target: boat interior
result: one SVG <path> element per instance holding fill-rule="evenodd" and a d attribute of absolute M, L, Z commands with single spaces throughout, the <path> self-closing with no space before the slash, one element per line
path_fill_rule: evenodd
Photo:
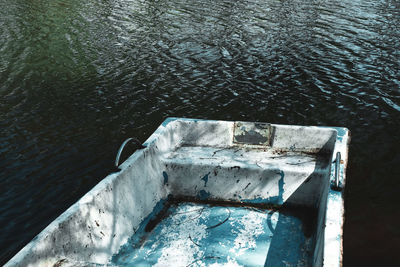
<path fill-rule="evenodd" d="M 347 161 L 347 131 L 329 127 L 313 127 L 280 125 L 265 123 L 200 120 L 171 118 L 166 120 L 138 150 L 119 166 L 119 171 L 109 175 L 48 227 L 13 259 L 15 263 L 44 262 L 54 263 L 58 266 L 95 266 L 99 265 L 122 266 L 322 266 L 327 256 L 327 207 L 331 195 L 341 197 L 341 192 L 331 188 L 336 151 L 341 150 Z M 340 228 L 343 222 L 341 207 L 334 215 Z M 338 183 L 344 187 L 344 175 Z"/>

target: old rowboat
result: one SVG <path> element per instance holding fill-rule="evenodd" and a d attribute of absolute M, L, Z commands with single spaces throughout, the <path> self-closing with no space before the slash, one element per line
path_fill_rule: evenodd
<path fill-rule="evenodd" d="M 145 143 L 120 166 L 120 171 L 109 175 L 47 227 L 8 262 L 7 266 L 221 266 L 340 266 L 342 261 L 342 230 L 344 218 L 343 195 L 348 152 L 349 132 L 346 128 L 292 126 L 263 123 L 219 121 L 169 118 L 153 133 Z"/>

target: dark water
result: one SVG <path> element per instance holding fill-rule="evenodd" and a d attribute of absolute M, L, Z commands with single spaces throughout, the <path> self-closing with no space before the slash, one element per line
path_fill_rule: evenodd
<path fill-rule="evenodd" d="M 0 264 L 4 263 L 56 217 L 110 172 L 117 149 L 124 139 L 133 135 L 144 141 L 168 115 L 212 119 L 261 121 L 288 124 L 346 126 L 353 132 L 346 193 L 346 222 L 344 232 L 344 262 L 346 266 L 371 265 L 394 265 L 400 262 L 400 211 L 399 207 L 400 175 L 400 2 L 392 0 L 277 1 L 183 0 L 0 0 Z"/>

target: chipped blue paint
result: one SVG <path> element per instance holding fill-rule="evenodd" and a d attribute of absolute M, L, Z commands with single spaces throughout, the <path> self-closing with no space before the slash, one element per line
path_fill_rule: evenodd
<path fill-rule="evenodd" d="M 284 200 L 283 199 L 284 187 L 284 178 L 285 176 L 284 171 L 281 170 L 279 174 L 280 174 L 281 177 L 278 183 L 279 189 L 279 195 L 280 199 Z"/>
<path fill-rule="evenodd" d="M 272 204 L 275 204 L 282 205 L 283 203 L 284 184 L 284 178 L 285 176 L 284 171 L 281 170 L 279 173 L 281 177 L 280 178 L 278 182 L 278 195 L 276 196 L 270 197 L 265 201 L 270 203 Z"/>
<path fill-rule="evenodd" d="M 334 201 L 337 201 L 341 200 L 343 192 L 341 191 L 330 190 L 329 193 L 328 198 L 329 198 Z"/>
<path fill-rule="evenodd" d="M 167 118 L 162 122 L 162 126 L 166 127 L 169 123 L 174 121 L 179 119 L 175 117 L 169 117 Z"/>
<path fill-rule="evenodd" d="M 197 197 L 201 200 L 207 200 L 210 196 L 211 194 L 208 192 L 204 190 L 200 190 Z"/>
<path fill-rule="evenodd" d="M 165 186 L 168 182 L 168 175 L 164 170 L 163 173 L 162 172 L 164 179 L 164 184 Z"/>
<path fill-rule="evenodd" d="M 132 257 L 126 256 L 131 254 L 138 249 L 143 241 L 147 238 L 149 233 L 146 232 L 145 229 L 148 223 L 158 215 L 164 208 L 167 200 L 160 200 L 156 205 L 152 212 L 142 221 L 135 233 L 128 241 L 125 245 L 121 246 L 120 250 L 116 254 L 112 256 L 111 261 L 114 264 L 118 266 L 125 265 L 136 258 L 144 264 L 144 262 L 149 261 L 155 261 L 160 257 L 160 253 L 154 253 L 151 258 L 147 257 L 142 253 L 138 253 Z M 158 233 L 154 230 L 154 234 Z M 146 261 L 142 260 L 146 258 Z"/>
<path fill-rule="evenodd" d="M 338 133 L 337 138 L 340 141 L 342 141 L 344 136 L 347 134 L 347 130 L 346 128 L 336 127 L 334 128 L 336 129 Z"/>
<path fill-rule="evenodd" d="M 181 250 L 182 255 L 178 259 L 180 264 L 184 266 L 208 266 L 214 264 L 240 266 L 275 266 L 288 265 L 292 266 L 307 265 L 311 262 L 310 253 L 311 240 L 306 238 L 298 229 L 303 227 L 301 220 L 295 217 L 266 210 L 252 210 L 245 207 L 226 207 L 189 203 L 182 203 L 177 206 L 171 206 L 168 210 L 169 216 L 160 222 L 151 232 L 147 233 L 144 230 L 150 218 L 146 218 L 137 231 L 112 259 L 110 263 L 120 266 L 162 265 L 170 259 L 169 251 Z"/>
<path fill-rule="evenodd" d="M 205 188 L 207 186 L 208 178 L 209 180 L 209 175 L 210 173 L 207 174 L 203 176 L 205 177 L 201 178 L 201 180 L 205 182 L 204 185 Z"/>

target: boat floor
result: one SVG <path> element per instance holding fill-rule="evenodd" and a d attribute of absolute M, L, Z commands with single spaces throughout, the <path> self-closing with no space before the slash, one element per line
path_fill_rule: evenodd
<path fill-rule="evenodd" d="M 200 203 L 182 202 L 165 206 L 163 213 L 155 212 L 143 221 L 136 233 L 121 248 L 119 252 L 112 257 L 111 264 L 126 266 L 282 266 L 309 266 L 312 242 L 310 236 L 305 234 L 305 222 L 299 217 L 289 213 L 251 207 L 219 205 Z"/>

